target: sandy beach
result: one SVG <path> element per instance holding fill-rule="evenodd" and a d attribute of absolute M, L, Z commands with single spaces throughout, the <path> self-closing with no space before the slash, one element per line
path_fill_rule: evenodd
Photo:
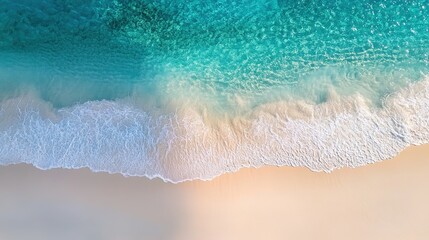
<path fill-rule="evenodd" d="M 429 145 L 407 148 L 395 159 L 354 169 L 341 169 L 328 174 L 312 172 L 307 169 L 286 167 L 281 168 L 269 167 L 258 169 L 243 169 L 236 173 L 226 174 L 208 182 L 196 181 L 177 184 L 165 183 L 158 179 L 152 180 L 142 178 L 91 172 L 87 169 L 75 170 L 62 169 L 43 171 L 27 165 L 0 167 L 0 239 L 110 239 L 114 240 L 139 239 L 221 240 L 238 239 L 429 239 Z"/>

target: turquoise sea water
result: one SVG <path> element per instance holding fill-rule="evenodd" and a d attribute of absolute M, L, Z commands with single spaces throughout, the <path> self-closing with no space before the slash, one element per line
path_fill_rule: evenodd
<path fill-rule="evenodd" d="M 242 0 L 236 1 L 166 0 L 152 1 L 121 0 L 75 1 L 43 0 L 0 0 L 0 161 L 4 164 L 24 162 L 43 168 L 72 168 L 89 167 L 95 171 L 119 172 L 126 175 L 160 177 L 171 182 L 198 178 L 205 179 L 243 167 L 269 165 L 305 166 L 317 171 L 328 171 L 341 167 L 353 167 L 389 158 L 408 145 L 428 142 L 429 72 L 429 2 L 421 0 L 398 1 L 390 0 L 336 1 Z"/>

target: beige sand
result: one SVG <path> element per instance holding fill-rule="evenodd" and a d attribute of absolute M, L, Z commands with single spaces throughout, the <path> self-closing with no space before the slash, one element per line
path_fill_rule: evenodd
<path fill-rule="evenodd" d="M 330 174 L 313 172 L 300 168 L 279 168 L 245 169 L 237 173 L 228 174 L 208 182 L 197 181 L 174 185 L 160 181 L 134 177 L 130 178 L 102 173 L 92 173 L 88 170 L 59 170 L 41 171 L 25 165 L 0 167 L 0 239 L 119 239 L 181 239 L 185 240 L 274 239 L 429 239 L 429 145 L 408 149 L 395 159 L 360 168 L 338 170 Z"/>

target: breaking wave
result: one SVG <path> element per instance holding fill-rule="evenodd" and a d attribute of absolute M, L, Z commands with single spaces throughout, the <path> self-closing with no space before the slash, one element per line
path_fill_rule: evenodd
<path fill-rule="evenodd" d="M 304 101 L 285 101 L 261 105 L 244 116 L 209 117 L 191 106 L 167 113 L 146 110 L 134 101 L 127 99 L 112 101 L 91 101 L 65 108 L 55 109 L 48 103 L 30 94 L 1 101 L 0 120 L 0 161 L 2 165 L 28 163 L 42 169 L 61 168 L 88 168 L 92 170 L 134 176 L 158 177 L 171 182 L 199 179 L 207 180 L 227 172 L 233 172 L 245 167 L 278 166 L 303 166 L 315 171 L 330 171 L 343 167 L 356 167 L 391 158 L 407 146 L 429 143 L 429 78 L 401 90 L 388 97 L 381 108 L 375 108 L 369 101 L 359 94 L 347 97 L 333 96 L 324 103 L 315 104 Z"/>

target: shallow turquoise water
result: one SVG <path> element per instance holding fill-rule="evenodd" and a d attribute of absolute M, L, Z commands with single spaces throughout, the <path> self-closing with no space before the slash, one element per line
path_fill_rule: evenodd
<path fill-rule="evenodd" d="M 0 8 L 0 58 L 2 69 L 1 87 L 7 91 L 17 88 L 16 84 L 31 85 L 39 91 L 45 99 L 61 106 L 69 105 L 87 100 L 120 98 L 143 91 L 157 92 L 159 98 L 164 99 L 185 92 L 199 97 L 211 102 L 217 102 L 229 107 L 234 107 L 236 94 L 244 98 L 254 106 L 262 102 L 272 100 L 273 89 L 283 89 L 276 93 L 276 98 L 304 98 L 318 102 L 326 101 L 327 89 L 331 86 L 337 87 L 338 91 L 350 94 L 359 91 L 377 101 L 406 83 L 420 79 L 429 70 L 429 3 L 425 1 L 257 1 L 253 0 L 229 1 L 83 1 L 22 1 L 6 1 Z M 25 73 L 36 71 L 38 76 L 30 77 Z"/>
<path fill-rule="evenodd" d="M 425 141 L 403 137 L 413 131 L 408 125 L 412 121 L 393 111 L 389 111 L 389 96 L 412 84 L 423 81 L 429 73 L 429 2 L 421 0 L 398 1 L 390 0 L 337 1 L 241 0 L 236 1 L 164 0 L 155 1 L 111 0 L 88 1 L 26 0 L 2 0 L 0 6 L 0 97 L 2 105 L 0 126 L 3 131 L 0 140 L 5 146 L 13 142 L 26 150 L 19 154 L 0 149 L 0 158 L 5 162 L 28 162 L 40 167 L 77 167 L 88 166 L 94 169 L 134 175 L 160 176 L 178 180 L 208 177 L 245 166 L 276 165 L 304 165 L 316 170 L 328 170 L 344 166 L 353 166 L 384 159 L 405 145 Z M 300 101 L 310 105 L 297 109 L 311 119 L 338 122 L 338 115 L 344 111 L 364 109 L 374 114 L 360 119 L 376 122 L 372 117 L 382 115 L 394 116 L 394 120 L 383 120 L 374 131 L 390 132 L 390 121 L 395 122 L 393 132 L 399 131 L 401 144 L 394 143 L 377 157 L 365 160 L 362 156 L 356 156 L 347 162 L 345 155 L 337 154 L 329 164 L 323 156 L 295 161 L 288 149 L 270 149 L 284 153 L 277 156 L 264 155 L 262 150 L 247 155 L 236 146 L 267 144 L 272 138 L 261 140 L 256 136 L 255 119 L 262 121 L 258 111 L 268 104 L 280 104 L 278 108 L 264 111 L 279 119 L 264 123 L 271 134 L 275 125 L 295 118 L 285 109 Z M 189 133 L 188 120 L 179 113 L 191 109 L 204 119 L 204 130 L 216 137 L 203 136 L 207 141 L 185 153 L 161 156 L 159 152 L 171 147 L 180 149 L 187 134 L 198 137 L 200 133 Z M 227 115 L 230 122 L 227 127 L 211 126 L 206 112 Z M 365 99 L 369 105 L 339 102 L 334 110 L 321 110 L 337 98 Z M 190 157 L 194 152 L 223 148 L 225 152 L 236 157 L 213 155 Z M 292 131 L 287 127 L 276 139 L 280 145 L 288 142 Z M 116 149 L 117 159 L 114 165 L 109 164 L 110 159 L 99 149 Z M 232 135 L 238 136 L 233 148 L 218 146 Z M 97 130 L 100 138 L 95 139 L 83 132 L 73 136 L 80 128 L 89 132 Z M 304 129 L 315 140 L 327 126 L 321 124 L 317 133 Z M 173 174 L 168 166 L 182 164 L 182 170 Z M 57 140 L 58 146 L 43 142 L 44 137 Z M 246 124 L 238 126 L 231 119 L 241 117 Z M 344 142 L 359 141 L 358 137 L 345 137 Z M 34 137 L 35 145 L 26 147 L 25 142 Z M 75 139 L 79 139 L 88 145 L 76 145 Z M 420 111 L 427 105 L 409 108 Z M 378 139 L 372 147 L 381 148 Z M 319 151 L 309 146 L 308 152 Z M 419 127 L 426 127 L 420 119 Z M 257 160 L 233 160 L 249 158 Z"/>

